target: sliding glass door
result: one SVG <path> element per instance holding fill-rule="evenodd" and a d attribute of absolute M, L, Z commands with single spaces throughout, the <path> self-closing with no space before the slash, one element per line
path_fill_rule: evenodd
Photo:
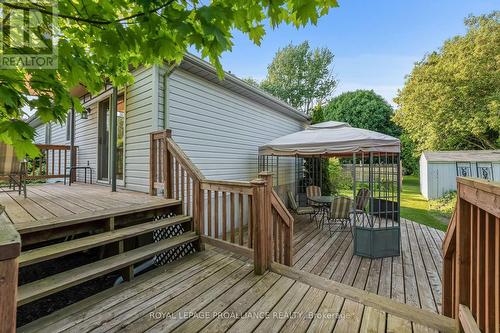
<path fill-rule="evenodd" d="M 111 174 L 111 152 L 110 121 L 111 111 L 110 113 L 111 97 L 107 97 L 106 99 L 99 102 L 98 111 L 98 138 L 97 171 L 97 177 L 100 182 L 109 183 Z M 119 184 L 123 185 L 124 177 L 124 146 L 125 124 L 125 111 L 124 94 L 119 94 L 117 102 L 117 144 L 116 148 L 117 168 L 117 179 Z"/>

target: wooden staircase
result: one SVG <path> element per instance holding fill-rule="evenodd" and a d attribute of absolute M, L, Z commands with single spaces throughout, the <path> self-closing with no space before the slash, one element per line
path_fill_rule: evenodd
<path fill-rule="evenodd" d="M 41 225 L 35 229 L 20 229 L 21 237 L 25 234 L 30 241 L 30 249 L 23 250 L 19 258 L 19 267 L 26 270 L 30 266 L 53 260 L 55 264 L 65 256 L 80 253 L 98 248 L 100 253 L 99 259 L 90 263 L 63 271 L 19 286 L 17 296 L 17 305 L 21 306 L 69 288 L 116 271 L 120 272 L 124 280 L 131 280 L 134 276 L 134 265 L 147 261 L 159 254 L 191 244 L 190 249 L 198 248 L 199 244 L 199 237 L 192 229 L 192 218 L 181 213 L 181 200 L 170 200 L 163 205 L 146 208 L 141 210 L 133 209 L 116 211 L 110 215 L 109 209 L 106 216 L 96 214 L 93 219 L 92 216 L 73 216 L 71 220 L 52 221 Z M 48 232 L 61 236 L 62 231 L 69 236 L 71 229 L 75 236 L 49 241 Z M 193 250 L 182 252 L 187 254 Z M 169 261 L 176 259 L 171 257 Z M 42 241 L 37 244 L 36 240 Z"/>

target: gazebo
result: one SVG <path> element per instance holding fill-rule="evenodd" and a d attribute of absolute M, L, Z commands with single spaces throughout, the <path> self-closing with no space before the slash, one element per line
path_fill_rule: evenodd
<path fill-rule="evenodd" d="M 294 189 L 296 200 L 302 203 L 306 198 L 305 189 L 312 185 L 321 186 L 324 178 L 323 169 L 327 166 L 329 158 L 335 157 L 341 159 L 344 168 L 350 169 L 352 177 L 352 197 L 356 198 L 360 189 L 366 189 L 369 196 L 366 212 L 361 220 L 352 213 L 354 246 L 354 254 L 372 258 L 400 255 L 400 188 L 401 184 L 400 149 L 400 140 L 394 137 L 365 129 L 355 128 L 344 122 L 329 121 L 309 126 L 304 130 L 277 138 L 259 148 L 259 169 L 278 172 L 284 164 L 293 165 L 293 171 L 295 176 Z M 353 213 L 357 201 L 353 200 Z M 294 159 L 293 164 L 289 159 Z"/>

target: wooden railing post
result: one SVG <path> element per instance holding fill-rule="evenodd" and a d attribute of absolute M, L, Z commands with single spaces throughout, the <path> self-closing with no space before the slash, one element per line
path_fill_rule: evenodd
<path fill-rule="evenodd" d="M 158 156 L 157 149 L 157 145 L 153 135 L 156 133 L 150 133 L 150 146 L 149 167 L 149 194 L 154 197 L 157 193 L 155 186 L 156 177 L 156 173 L 157 157 Z"/>
<path fill-rule="evenodd" d="M 269 241 L 271 236 L 269 231 L 270 227 L 270 220 L 268 211 L 268 202 L 270 205 L 270 197 L 266 196 L 268 192 L 267 186 L 268 184 L 266 178 L 261 178 L 250 181 L 253 186 L 252 215 L 252 220 L 254 224 L 253 230 L 254 250 L 254 270 L 255 274 L 262 274 L 269 269 L 270 259 L 269 253 L 270 251 Z"/>
<path fill-rule="evenodd" d="M 15 332 L 16 328 L 16 318 L 17 304 L 16 300 L 18 280 L 18 258 L 20 254 L 21 244 L 20 236 L 14 226 L 5 215 L 3 206 L 0 206 L 0 332 Z"/>
<path fill-rule="evenodd" d="M 169 138 L 171 138 L 171 129 L 165 130 L 164 145 L 163 144 L 164 149 L 162 159 L 163 157 L 163 165 L 164 195 L 168 198 L 173 198 L 173 161 L 172 154 L 169 148 Z"/>
<path fill-rule="evenodd" d="M 273 173 L 268 171 L 264 171 L 259 173 L 259 177 L 266 182 L 265 189 L 265 215 L 266 213 L 265 219 L 266 223 L 265 225 L 267 229 L 266 232 L 267 237 L 265 241 L 266 241 L 267 258 L 268 268 L 272 260 L 273 244 L 273 234 L 272 227 L 273 229 L 272 221 L 273 223 L 272 210 L 272 204 L 271 199 L 273 188 L 273 182 L 272 177 Z"/>
<path fill-rule="evenodd" d="M 457 218 L 456 233 L 456 266 L 456 278 L 455 299 L 454 310 L 455 314 L 458 314 L 460 304 L 470 306 L 469 294 L 470 286 L 470 246 L 471 232 L 470 228 L 471 212 L 471 205 L 459 196 L 456 207 L 458 216 Z M 458 194 L 460 191 L 461 183 L 458 184 Z M 458 316 L 456 318 L 458 321 Z"/>

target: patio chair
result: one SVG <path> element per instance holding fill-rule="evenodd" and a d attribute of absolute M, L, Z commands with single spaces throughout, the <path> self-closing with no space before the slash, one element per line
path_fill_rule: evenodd
<path fill-rule="evenodd" d="M 341 197 L 337 197 L 333 199 L 329 213 L 329 215 L 326 223 L 329 227 L 330 234 L 333 234 L 332 227 L 335 224 L 340 222 L 343 229 L 344 228 L 351 225 L 351 215 L 350 215 L 352 207 L 352 199 L 343 196 Z"/>
<path fill-rule="evenodd" d="M 309 215 L 309 221 L 312 222 L 312 220 L 315 214 L 315 209 L 312 207 L 299 207 L 296 201 L 292 192 L 288 191 L 287 193 L 289 201 L 290 206 L 293 212 L 298 215 Z"/>
<path fill-rule="evenodd" d="M 362 222 L 364 225 L 364 220 L 366 216 L 367 219 L 371 226 L 371 224 L 370 219 L 366 211 L 366 208 L 369 202 L 370 197 L 371 193 L 369 189 L 363 188 L 358 191 L 356 196 L 355 199 L 355 206 L 353 211 L 352 212 L 355 218 L 355 221 L 359 221 L 359 215 L 363 216 L 362 217 Z"/>
<path fill-rule="evenodd" d="M 316 196 L 321 196 L 321 187 L 313 185 L 306 187 L 306 194 L 307 198 L 313 197 Z"/>
<path fill-rule="evenodd" d="M 0 141 L 0 177 L 8 178 L 9 188 L 15 191 L 17 185 L 19 195 L 21 195 L 21 190 L 24 194 L 25 199 L 27 195 L 26 186 L 26 179 L 27 175 L 26 170 L 26 161 L 19 161 L 12 146 L 4 143 Z"/>
<path fill-rule="evenodd" d="M 311 185 L 306 187 L 306 194 L 308 205 L 313 208 L 314 208 L 315 212 L 313 217 L 315 217 L 323 211 L 321 210 L 325 208 L 320 204 L 309 199 L 309 198 L 322 195 L 321 188 L 321 187 L 315 185 Z M 318 220 L 318 228 L 320 223 Z"/>

